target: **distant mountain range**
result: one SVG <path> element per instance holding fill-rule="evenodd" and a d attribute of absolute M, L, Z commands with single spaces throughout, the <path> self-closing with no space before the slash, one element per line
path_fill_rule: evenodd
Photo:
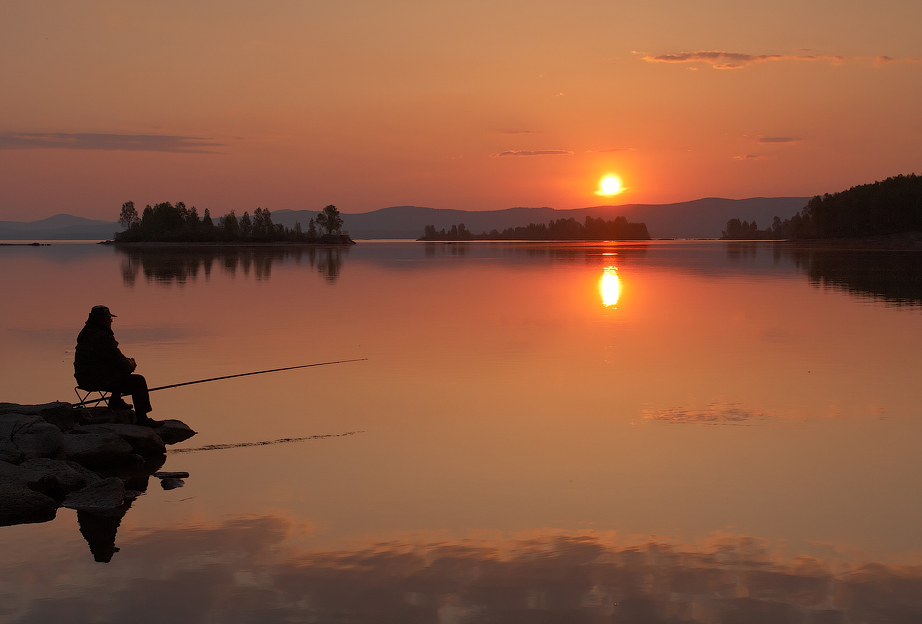
<path fill-rule="evenodd" d="M 114 238 L 114 233 L 122 229 L 118 223 L 98 220 L 93 220 L 66 214 L 59 214 L 48 218 L 31 222 L 0 221 L 0 240 L 102 240 Z"/>
<path fill-rule="evenodd" d="M 470 211 L 409 206 L 396 206 L 358 214 L 342 214 L 345 229 L 355 239 L 371 239 L 418 238 L 427 224 L 440 229 L 463 223 L 471 232 L 480 233 L 571 217 L 582 221 L 588 216 L 610 220 L 622 215 L 632 222 L 645 222 L 652 238 L 718 238 L 729 219 L 736 218 L 757 223 L 760 228 L 770 226 L 774 215 L 786 220 L 800 211 L 810 198 L 804 197 L 787 197 L 735 199 L 709 198 L 669 204 L 628 204 L 616 206 L 600 206 L 569 210 L 518 207 L 502 210 Z M 110 239 L 122 228 L 116 223 L 61 214 L 41 220 L 32 222 L 0 221 L 0 240 L 94 240 Z M 273 222 L 292 227 L 299 221 L 304 229 L 318 211 L 284 209 L 271 212 Z"/>
<path fill-rule="evenodd" d="M 806 197 L 779 197 L 775 198 L 752 198 L 739 200 L 712 198 L 669 204 L 628 204 L 616 206 L 601 206 L 569 210 L 559 210 L 546 207 L 536 208 L 515 208 L 487 211 L 469 211 L 408 206 L 391 207 L 360 214 L 343 214 L 344 228 L 354 238 L 419 238 L 427 224 L 440 229 L 463 223 L 473 233 L 497 230 L 571 217 L 581 221 L 587 216 L 612 220 L 618 216 L 625 216 L 630 222 L 645 222 L 652 238 L 719 238 L 729 219 L 736 218 L 757 223 L 760 228 L 770 227 L 774 215 L 786 220 L 800 211 L 810 199 Z M 273 222 L 292 227 L 299 221 L 304 228 L 319 212 L 307 211 L 278 210 L 272 213 Z"/>

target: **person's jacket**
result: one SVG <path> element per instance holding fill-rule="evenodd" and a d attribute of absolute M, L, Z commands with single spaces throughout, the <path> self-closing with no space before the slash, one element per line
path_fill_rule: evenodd
<path fill-rule="evenodd" d="M 89 390 L 105 389 L 116 381 L 129 375 L 134 369 L 132 362 L 120 352 L 111 327 L 95 322 L 91 317 L 78 335 L 74 363 L 74 375 L 79 387 Z"/>

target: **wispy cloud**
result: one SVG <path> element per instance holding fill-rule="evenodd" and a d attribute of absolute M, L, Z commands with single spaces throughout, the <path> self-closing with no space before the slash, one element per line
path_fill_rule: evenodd
<path fill-rule="evenodd" d="M 586 150 L 586 153 L 604 153 L 626 151 L 631 151 L 636 148 L 628 147 L 619 146 L 615 147 L 608 148 L 595 150 Z"/>
<path fill-rule="evenodd" d="M 790 137 L 760 137 L 756 139 L 756 142 L 765 144 L 780 143 L 796 143 L 801 141 L 802 139 Z"/>
<path fill-rule="evenodd" d="M 491 154 L 491 157 L 518 156 L 532 156 L 555 155 L 571 155 L 574 153 L 569 150 L 554 149 L 552 150 L 508 150 L 495 154 Z"/>
<path fill-rule="evenodd" d="M 881 66 L 893 63 L 905 62 L 914 63 L 922 63 L 922 58 L 917 57 L 895 58 L 884 55 L 874 58 L 874 65 L 878 67 Z"/>
<path fill-rule="evenodd" d="M 212 148 L 225 145 L 206 138 L 169 135 L 142 135 L 81 133 L 37 133 L 5 132 L 0 134 L 0 149 L 66 149 L 116 151 L 144 151 L 186 153 L 216 153 Z"/>
<path fill-rule="evenodd" d="M 702 51 L 660 55 L 646 55 L 641 58 L 647 62 L 660 63 L 706 63 L 717 69 L 740 69 L 746 66 L 758 63 L 777 61 L 824 61 L 834 63 L 842 63 L 846 57 L 835 55 L 826 55 L 804 54 L 798 55 L 776 54 L 769 54 L 755 55 L 742 53 L 722 51 Z"/>
<path fill-rule="evenodd" d="M 737 403 L 712 403 L 702 409 L 676 408 L 654 410 L 650 409 L 644 410 L 644 419 L 686 424 L 725 425 L 735 425 L 744 424 L 750 421 L 765 421 L 773 418 L 770 414 L 746 408 Z"/>

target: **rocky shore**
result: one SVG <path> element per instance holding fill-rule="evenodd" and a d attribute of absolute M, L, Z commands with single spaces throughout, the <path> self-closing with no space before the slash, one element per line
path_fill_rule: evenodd
<path fill-rule="evenodd" d="M 85 521 L 109 518 L 117 524 L 131 503 L 144 491 L 151 476 L 159 478 L 164 489 L 178 488 L 189 474 L 157 472 L 166 460 L 166 445 L 178 443 L 196 434 L 179 420 L 165 420 L 162 426 L 151 428 L 134 424 L 134 411 L 103 408 L 79 408 L 64 401 L 39 405 L 22 405 L 0 402 L 0 526 L 50 521 L 61 506 L 77 510 L 81 529 L 93 549 L 93 544 L 83 526 Z"/>

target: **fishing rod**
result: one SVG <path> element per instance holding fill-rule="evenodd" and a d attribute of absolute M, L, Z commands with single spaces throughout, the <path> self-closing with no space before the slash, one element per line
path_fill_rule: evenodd
<path fill-rule="evenodd" d="M 304 368 L 330 365 L 353 362 L 363 361 L 367 361 L 367 358 L 359 358 L 357 359 L 352 359 L 308 364 L 281 368 L 257 371 L 230 375 L 179 383 L 151 388 L 149 392 L 172 388 L 209 382 L 239 377 L 291 370 Z"/>

